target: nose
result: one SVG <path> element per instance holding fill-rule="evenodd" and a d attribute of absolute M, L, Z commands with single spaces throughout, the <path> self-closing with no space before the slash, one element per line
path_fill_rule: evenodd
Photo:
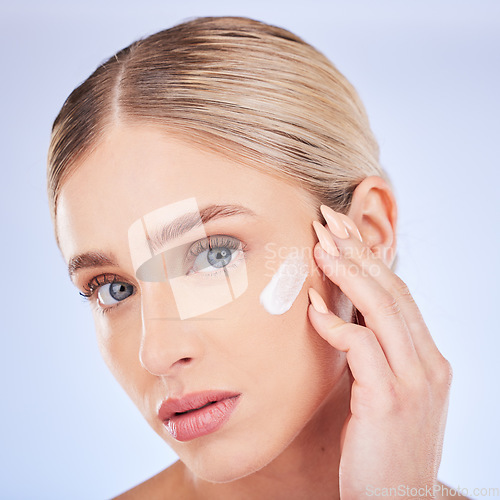
<path fill-rule="evenodd" d="M 142 335 L 139 356 L 141 365 L 150 373 L 157 376 L 163 376 L 170 375 L 193 363 L 201 357 L 202 351 L 202 345 L 197 330 L 193 330 L 191 323 L 180 319 L 175 302 L 175 298 L 168 282 L 141 282 L 142 314 Z"/>

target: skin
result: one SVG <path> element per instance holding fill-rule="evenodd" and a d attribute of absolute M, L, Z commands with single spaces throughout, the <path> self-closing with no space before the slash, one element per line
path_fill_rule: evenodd
<path fill-rule="evenodd" d="M 280 499 L 325 498 L 359 499 L 365 492 L 365 485 L 385 487 L 402 484 L 420 487 L 438 485 L 436 475 L 440 460 L 451 375 L 449 364 L 439 353 L 405 285 L 389 268 L 395 254 L 396 203 L 388 185 L 378 177 L 367 177 L 355 191 L 348 220 L 351 230 L 348 238 L 341 239 L 328 232 L 342 254 L 335 258 L 321 249 L 312 224 L 317 218 L 318 202 L 298 187 L 223 157 L 150 125 L 117 124 L 63 185 L 58 204 L 57 226 L 61 250 L 66 261 L 84 252 L 97 250 L 114 256 L 116 265 L 82 269 L 72 279 L 81 292 L 92 278 L 108 273 L 133 286 L 134 293 L 104 314 L 96 293 L 90 298 L 100 351 L 110 370 L 156 432 L 172 447 L 181 460 L 119 498 L 181 498 L 185 499 L 266 498 Z M 128 228 L 138 218 L 158 208 L 194 196 L 200 206 L 216 203 L 240 204 L 255 211 L 256 217 L 238 215 L 205 223 L 206 235 L 223 234 L 237 238 L 246 245 L 245 261 L 249 284 L 243 295 L 212 313 L 201 314 L 196 320 L 143 322 L 141 311 L 146 307 L 166 307 L 170 316 L 177 314 L 168 287 L 146 286 L 136 279 L 129 251 Z M 229 421 L 219 431 L 185 442 L 174 440 L 156 414 L 162 400 L 208 389 L 230 390 L 243 395 Z M 290 311 L 282 315 L 270 315 L 259 303 L 259 295 L 289 250 L 303 249 L 310 273 Z M 326 300 L 329 313 L 318 313 L 309 302 L 308 289 L 312 286 Z M 354 304 L 360 312 L 363 326 L 350 323 Z M 269 254 L 269 244 L 282 250 L 281 256 Z"/>

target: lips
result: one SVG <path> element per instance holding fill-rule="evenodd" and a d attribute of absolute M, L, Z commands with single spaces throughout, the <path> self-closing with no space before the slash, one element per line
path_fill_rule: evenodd
<path fill-rule="evenodd" d="M 169 433 L 176 439 L 180 441 L 185 441 L 208 434 L 217 430 L 227 421 L 239 402 L 240 393 L 213 390 L 190 394 L 182 398 L 170 398 L 163 402 L 159 408 L 158 415 Z"/>
<path fill-rule="evenodd" d="M 199 409 L 212 403 L 224 400 L 225 399 L 238 396 L 240 394 L 227 391 L 205 391 L 203 392 L 194 393 L 180 398 L 170 398 L 163 402 L 158 412 L 159 418 L 164 422 L 172 418 L 175 414 L 179 414 Z"/>

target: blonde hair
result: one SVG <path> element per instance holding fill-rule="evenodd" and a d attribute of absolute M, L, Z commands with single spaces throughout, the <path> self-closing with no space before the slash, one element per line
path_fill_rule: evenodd
<path fill-rule="evenodd" d="M 96 148 L 108 129 L 118 122 L 148 123 L 160 125 L 202 147 L 209 148 L 243 163 L 250 162 L 268 172 L 298 183 L 319 201 L 346 214 L 355 188 L 367 175 L 379 175 L 391 183 L 379 163 L 379 150 L 370 128 L 365 110 L 354 88 L 323 54 L 287 30 L 244 17 L 203 17 L 188 21 L 134 42 L 100 65 L 93 74 L 70 94 L 54 122 L 48 158 L 48 197 L 57 240 L 56 216 L 58 195 L 64 182 L 82 160 Z"/>

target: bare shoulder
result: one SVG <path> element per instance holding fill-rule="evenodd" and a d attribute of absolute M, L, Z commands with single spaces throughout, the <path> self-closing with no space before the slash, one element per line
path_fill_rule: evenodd
<path fill-rule="evenodd" d="M 460 494 L 454 489 L 438 480 L 438 485 L 440 486 L 440 490 L 436 496 L 436 500 L 446 499 L 451 498 L 459 498 L 468 499 L 470 500 L 469 497 L 464 496 Z"/>
<path fill-rule="evenodd" d="M 159 473 L 136 486 L 113 498 L 113 500 L 137 500 L 146 498 L 149 500 L 165 500 L 173 498 L 181 500 L 188 500 L 189 497 L 185 488 L 183 478 L 184 464 L 179 460 Z"/>

